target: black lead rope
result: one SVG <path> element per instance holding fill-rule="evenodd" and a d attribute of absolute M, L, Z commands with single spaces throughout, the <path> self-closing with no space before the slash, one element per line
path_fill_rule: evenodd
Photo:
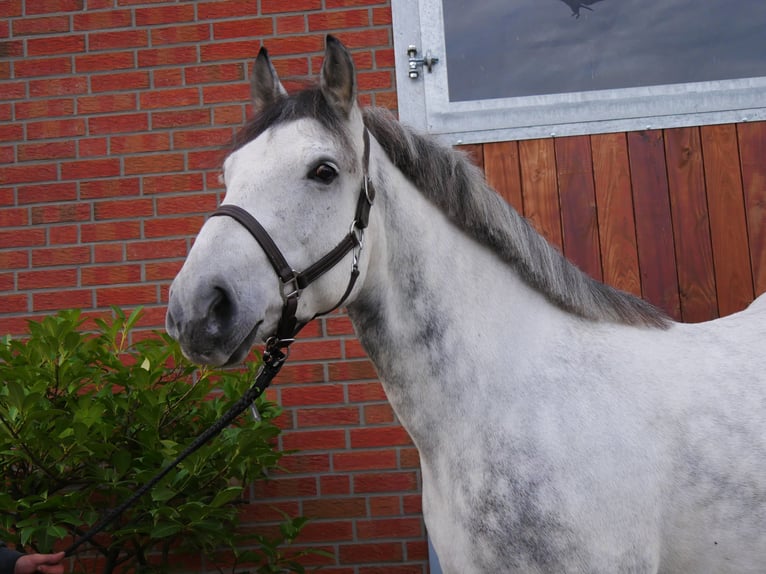
<path fill-rule="evenodd" d="M 132 506 L 184 460 L 227 427 L 259 397 L 261 396 L 280 370 L 288 355 L 281 350 L 287 345 L 277 340 L 269 344 L 263 354 L 263 362 L 250 389 L 239 399 L 210 427 L 202 433 L 178 455 L 176 459 L 136 491 L 120 505 L 109 512 L 105 515 L 65 551 L 65 556 L 71 556 L 80 546 L 89 541 L 96 535 L 121 516 L 123 512 Z"/>

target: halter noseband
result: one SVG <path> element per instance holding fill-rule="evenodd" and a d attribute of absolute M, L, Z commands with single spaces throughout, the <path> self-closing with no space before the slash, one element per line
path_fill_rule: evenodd
<path fill-rule="evenodd" d="M 355 250 L 349 282 L 346 290 L 336 305 L 329 310 L 318 313 L 312 318 L 329 313 L 342 305 L 351 293 L 359 275 L 358 259 L 363 243 L 363 235 L 369 221 L 369 214 L 375 198 L 375 189 L 369 174 L 370 138 L 368 131 L 365 127 L 363 134 L 364 147 L 363 158 L 363 179 L 354 217 L 348 234 L 336 246 L 317 261 L 301 272 L 293 269 L 268 233 L 255 217 L 239 206 L 230 204 L 221 205 L 210 216 L 229 216 L 246 228 L 260 245 L 282 283 L 281 293 L 284 303 L 276 334 L 267 340 L 267 350 L 287 347 L 294 341 L 294 337 L 306 323 L 299 323 L 296 316 L 297 307 L 302 290 L 335 266 L 350 252 Z"/>

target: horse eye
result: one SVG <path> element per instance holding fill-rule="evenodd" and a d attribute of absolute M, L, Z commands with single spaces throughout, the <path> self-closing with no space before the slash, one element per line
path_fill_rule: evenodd
<path fill-rule="evenodd" d="M 325 184 L 329 184 L 337 177 L 338 173 L 337 169 L 332 164 L 326 163 L 318 164 L 309 175 L 310 178 Z"/>

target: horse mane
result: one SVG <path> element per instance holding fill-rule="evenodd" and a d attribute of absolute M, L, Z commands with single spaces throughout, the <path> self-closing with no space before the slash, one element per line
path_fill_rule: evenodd
<path fill-rule="evenodd" d="M 586 319 L 666 329 L 671 320 L 660 310 L 639 298 L 593 279 L 570 262 L 532 227 L 530 223 L 488 186 L 482 172 L 470 162 L 464 154 L 417 133 L 399 122 L 386 109 L 370 107 L 363 110 L 365 124 L 392 162 L 425 197 L 445 213 L 452 222 L 516 269 L 524 281 L 558 307 Z"/>

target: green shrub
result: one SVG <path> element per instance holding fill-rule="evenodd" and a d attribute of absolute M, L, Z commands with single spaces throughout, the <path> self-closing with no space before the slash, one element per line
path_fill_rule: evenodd
<path fill-rule="evenodd" d="M 80 534 L 169 463 L 190 441 L 211 424 L 251 385 L 257 365 L 254 360 L 244 372 L 198 368 L 184 359 L 177 344 L 164 333 L 130 343 L 130 333 L 139 316 L 138 311 L 127 317 L 117 309 L 111 321 L 98 320 L 95 334 L 83 331 L 80 311 L 69 310 L 30 324 L 28 337 L 18 340 L 5 337 L 0 343 L 0 474 L 5 485 L 0 490 L 0 538 L 43 552 L 50 551 L 59 540 Z M 83 545 L 78 553 L 94 548 L 102 555 L 103 572 L 168 572 L 173 554 L 209 555 L 225 550 L 232 573 L 245 560 L 252 572 L 303 572 L 302 566 L 284 557 L 281 548 L 297 536 L 305 520 L 286 517 L 279 537 L 235 536 L 240 506 L 247 486 L 277 466 L 281 455 L 273 447 L 280 430 L 272 422 L 279 408 L 259 398 L 260 423 L 245 415 L 190 457 L 97 538 L 94 545 Z"/>

